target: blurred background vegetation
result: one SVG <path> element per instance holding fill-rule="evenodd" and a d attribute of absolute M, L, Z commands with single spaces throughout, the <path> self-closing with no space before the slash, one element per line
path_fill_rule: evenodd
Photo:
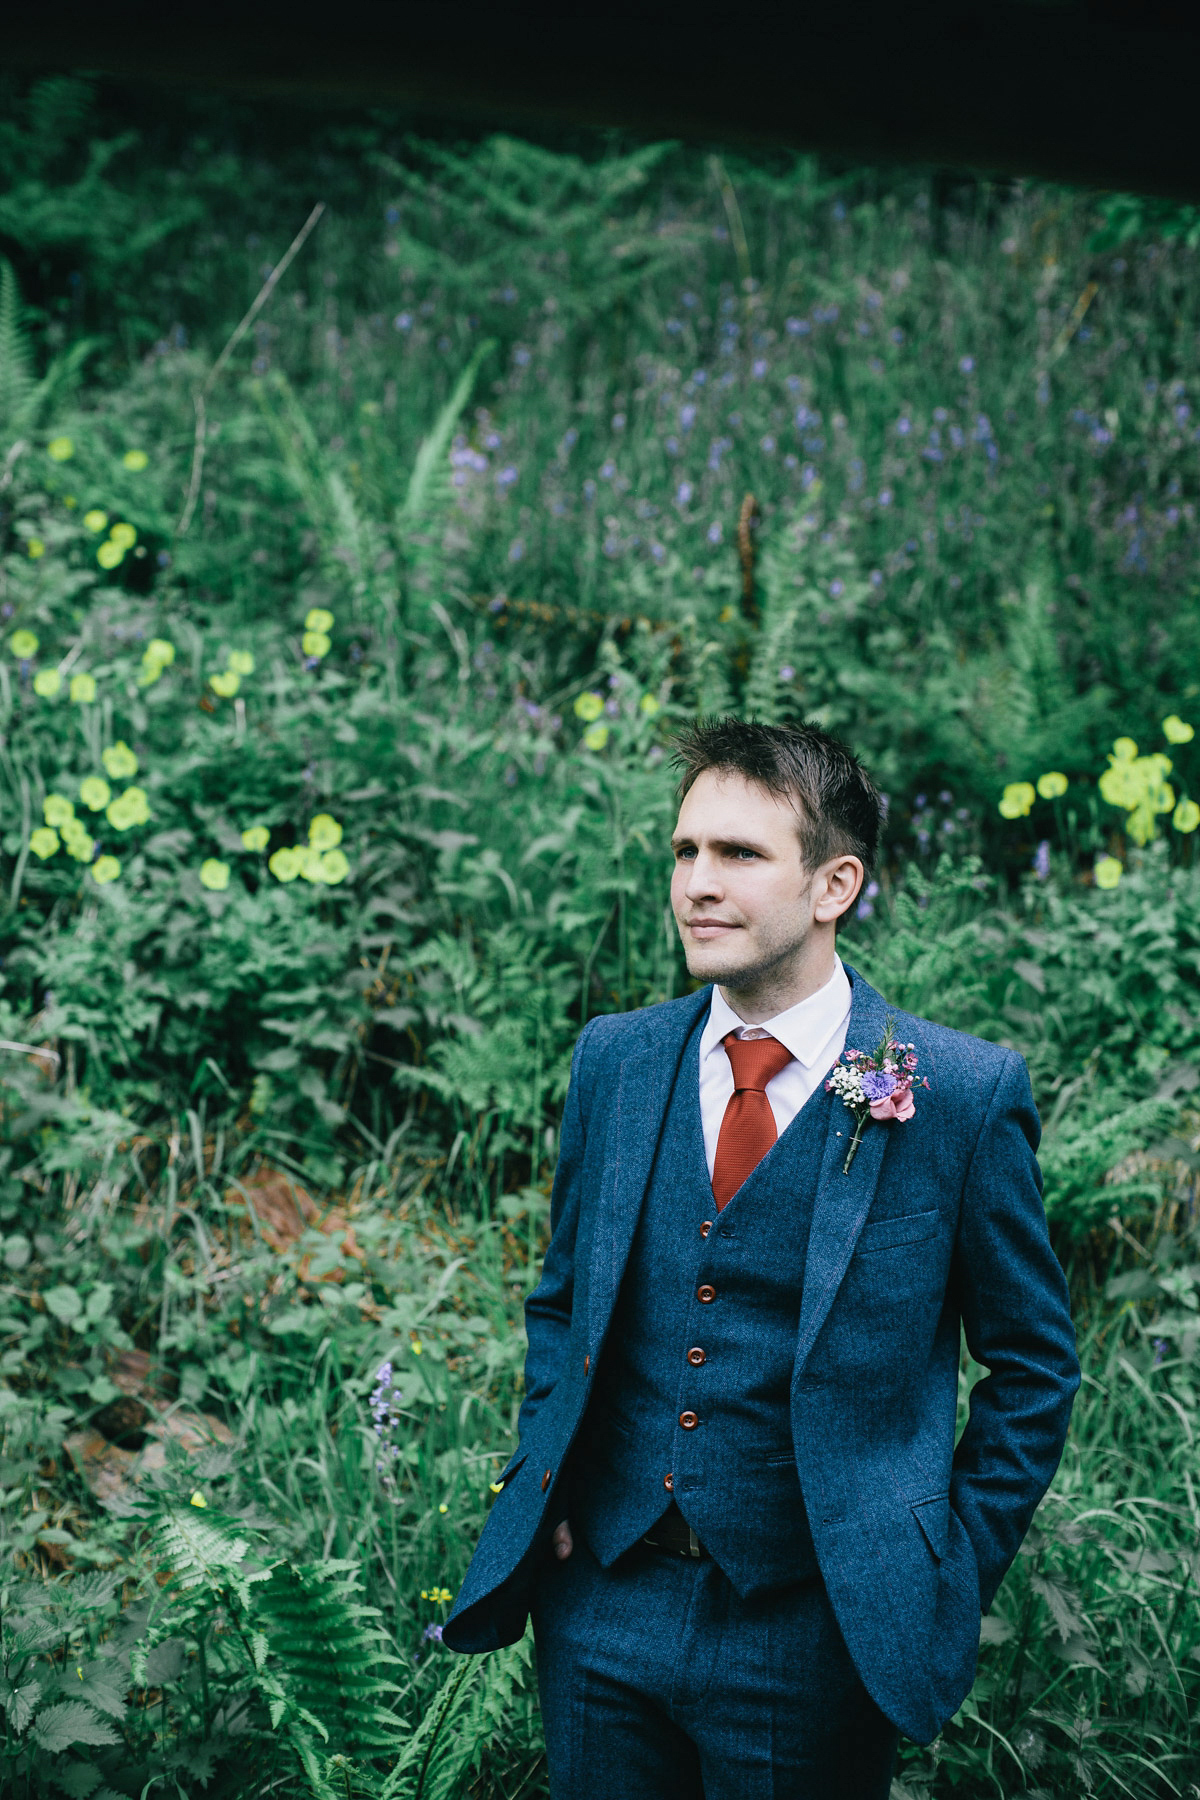
<path fill-rule="evenodd" d="M 820 720 L 861 750 L 889 796 L 886 862 L 846 933 L 842 954 L 900 1005 L 1017 1047 L 1029 1060 L 1043 1119 L 1047 1211 L 1074 1293 L 1086 1377 L 1063 1467 L 985 1628 L 978 1685 L 933 1749 L 904 1751 L 896 1796 L 1200 1793 L 1196 1494 L 1200 981 L 1197 488 L 1200 370 L 1193 210 L 1022 184 L 601 138 L 468 137 L 382 113 L 275 113 L 193 94 L 162 100 L 63 77 L 7 86 L 0 101 L 0 1259 L 0 1790 L 17 1795 L 537 1795 L 545 1790 L 527 1644 L 491 1659 L 451 1659 L 437 1636 L 512 1442 L 524 1349 L 520 1306 L 538 1271 L 570 1045 L 587 1017 L 687 991 L 666 903 L 672 728 L 703 710 Z"/>

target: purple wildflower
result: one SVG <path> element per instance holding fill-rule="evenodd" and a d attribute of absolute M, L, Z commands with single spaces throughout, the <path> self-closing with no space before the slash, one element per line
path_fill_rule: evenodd
<path fill-rule="evenodd" d="M 866 1072 L 861 1078 L 863 1091 L 866 1098 L 872 1102 L 887 1098 L 893 1093 L 898 1085 L 896 1075 L 886 1070 Z"/>

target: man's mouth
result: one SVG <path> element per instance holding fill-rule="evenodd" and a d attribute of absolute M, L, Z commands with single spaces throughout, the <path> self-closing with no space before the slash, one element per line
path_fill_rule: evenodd
<path fill-rule="evenodd" d="M 693 935 L 703 939 L 714 939 L 726 933 L 739 928 L 734 922 L 714 918 L 703 917 L 687 920 L 687 928 Z"/>

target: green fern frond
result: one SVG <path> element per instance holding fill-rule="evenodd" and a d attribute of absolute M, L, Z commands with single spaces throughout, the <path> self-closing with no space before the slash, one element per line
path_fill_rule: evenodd
<path fill-rule="evenodd" d="M 254 1620 L 266 1637 L 290 1698 L 327 1729 L 330 1751 L 361 1754 L 394 1748 L 398 1725 L 389 1705 L 399 1689 L 384 1671 L 402 1665 L 389 1652 L 377 1609 L 362 1603 L 355 1565 L 334 1562 L 325 1564 L 277 1566 L 253 1597 Z"/>
<path fill-rule="evenodd" d="M 6 259 L 0 258 L 0 433 L 9 441 L 21 430 L 36 388 L 32 344 L 23 323 L 20 291 L 12 266 Z"/>
<path fill-rule="evenodd" d="M 471 395 L 480 365 L 494 347 L 494 340 L 485 340 L 477 348 L 437 417 L 431 430 L 419 447 L 401 511 L 401 524 L 409 529 L 416 526 L 427 514 L 435 494 L 437 474 L 445 475 L 446 458 L 454 428 Z"/>

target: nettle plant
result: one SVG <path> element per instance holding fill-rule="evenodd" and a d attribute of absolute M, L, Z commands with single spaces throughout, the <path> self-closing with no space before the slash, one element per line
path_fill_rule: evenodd
<path fill-rule="evenodd" d="M 1170 755 L 1160 751 L 1141 753 L 1134 738 L 1118 736 L 1095 788 L 1103 802 L 1126 813 L 1122 834 L 1140 851 L 1159 837 L 1160 821 L 1169 816 L 1172 827 L 1186 845 L 1200 825 L 1200 804 L 1185 791 L 1179 794 L 1169 777 L 1187 777 Z M 1004 819 L 1015 821 L 1030 818 L 1038 800 L 1052 804 L 1055 836 L 1073 863 L 1090 849 L 1094 857 L 1089 878 L 1098 888 L 1112 889 L 1120 882 L 1125 864 L 1120 854 L 1121 844 L 1112 844 L 1111 815 L 1102 816 L 1093 795 L 1085 790 L 1081 801 L 1063 806 L 1073 783 L 1063 771 L 1052 770 L 1038 776 L 1036 783 L 1025 780 L 1009 783 L 1004 788 L 997 810 Z M 1173 712 L 1161 721 L 1164 738 L 1176 750 L 1194 741 L 1195 727 Z M 1032 865 L 1043 880 L 1050 872 L 1051 836 L 1043 836 L 1038 844 Z M 1081 827 L 1081 807 L 1089 823 Z"/>

